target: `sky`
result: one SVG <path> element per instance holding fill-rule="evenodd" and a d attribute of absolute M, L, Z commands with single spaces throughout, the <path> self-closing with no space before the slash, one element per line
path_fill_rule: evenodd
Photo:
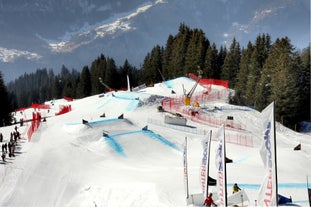
<path fill-rule="evenodd" d="M 46 117 L 46 122 L 41 122 L 39 127 L 29 139 L 27 133 L 31 122 L 26 122 L 23 126 L 17 125 L 17 129 L 21 134 L 14 157 L 7 157 L 6 162 L 0 161 L 0 207 L 13 206 L 46 206 L 72 207 L 83 206 L 110 207 L 125 206 L 134 207 L 139 206 L 176 207 L 187 206 L 183 162 L 183 148 L 187 137 L 189 195 L 201 195 L 200 171 L 203 152 L 202 141 L 208 137 L 210 131 L 215 132 L 220 128 L 188 119 L 186 126 L 178 126 L 164 123 L 164 117 L 171 114 L 157 111 L 164 96 L 174 98 L 183 96 L 183 87 L 188 91 L 195 85 L 194 81 L 184 77 L 174 79 L 156 84 L 152 87 L 145 88 L 135 92 L 125 91 L 110 92 L 68 102 L 64 99 L 50 100 L 45 103 L 51 106 L 50 110 L 39 109 L 41 116 Z M 229 116 L 234 117 L 234 121 L 242 126 L 243 130 L 235 130 L 225 129 L 226 145 L 226 156 L 234 161 L 227 164 L 227 180 L 228 196 L 231 196 L 232 184 L 237 183 L 250 199 L 243 202 L 249 206 L 255 206 L 259 191 L 265 172 L 264 166 L 259 153 L 261 147 L 263 136 L 259 111 L 244 107 L 229 105 L 223 96 L 216 100 L 201 104 L 198 112 L 216 120 Z M 291 196 L 295 204 L 308 207 L 307 177 L 311 175 L 311 130 L 299 134 L 276 122 L 278 193 L 287 197 Z M 218 141 L 212 138 L 210 154 L 209 175 L 213 178 L 217 177 L 215 158 Z M 31 119 L 34 108 L 15 113 L 16 119 Z M 0 132 L 4 135 L 4 141 L 8 142 L 10 133 L 14 131 L 14 125 L 0 128 Z M 56 116 L 62 106 L 70 106 L 72 111 Z M 210 95 L 227 89 L 212 85 Z M 217 203 L 217 186 L 209 186 L 209 192 L 213 192 Z M 195 92 L 200 93 L 207 91 L 206 87 L 198 85 Z M 247 137 L 248 143 L 236 142 L 239 136 Z M 293 149 L 298 143 L 302 146 L 300 152 Z M 189 106 L 181 105 L 182 109 L 189 110 Z M 86 120 L 89 124 L 83 124 L 81 120 Z M 117 118 L 123 114 L 123 119 Z M 147 126 L 147 131 L 142 129 Z M 174 90 L 175 94 L 170 93 Z"/>

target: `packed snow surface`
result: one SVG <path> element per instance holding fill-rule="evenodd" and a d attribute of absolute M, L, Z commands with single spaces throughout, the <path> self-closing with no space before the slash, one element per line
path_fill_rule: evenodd
<path fill-rule="evenodd" d="M 35 111 L 46 117 L 46 122 L 42 122 L 29 140 L 27 134 L 31 122 L 0 128 L 0 132 L 4 135 L 4 142 L 8 142 L 15 126 L 21 134 L 16 150 L 15 157 L 6 157 L 6 162 L 0 161 L 0 206 L 11 206 L 16 207 L 35 206 L 40 207 L 59 206 L 84 207 L 88 206 L 107 207 L 127 206 L 132 207 L 142 206 L 175 207 L 187 206 L 183 162 L 183 146 L 187 137 L 188 146 L 189 194 L 198 194 L 202 192 L 200 184 L 200 171 L 202 156 L 202 140 L 209 136 L 209 132 L 218 129 L 207 124 L 187 120 L 187 126 L 176 126 L 163 123 L 166 113 L 157 111 L 163 97 L 179 97 L 183 95 L 183 89 L 189 91 L 195 83 L 192 79 L 181 77 L 133 92 L 125 91 L 111 92 L 68 102 L 63 99 L 47 101 L 51 108 L 50 110 L 42 109 Z M 260 112 L 249 108 L 245 110 L 241 107 L 230 105 L 223 99 L 206 103 L 202 107 L 213 117 L 223 117 L 232 116 L 246 128 L 241 132 L 237 131 L 231 132 L 247 134 L 252 140 L 253 146 L 230 143 L 226 143 L 226 156 L 234 161 L 227 164 L 227 179 L 228 195 L 232 194 L 231 189 L 235 182 L 247 193 L 249 199 L 246 205 L 253 206 L 258 198 L 258 193 L 265 171 L 259 151 L 264 134 L 260 126 Z M 278 193 L 287 197 L 291 196 L 295 204 L 308 207 L 307 179 L 311 174 L 311 135 L 306 133 L 297 133 L 276 122 Z M 217 141 L 213 140 L 211 144 L 210 168 L 210 176 L 216 178 L 215 156 Z M 15 114 L 16 119 L 31 119 L 35 109 L 31 108 Z M 62 115 L 55 116 L 61 106 L 71 106 L 71 111 Z M 196 92 L 204 91 L 205 87 L 198 85 Z M 209 192 L 216 192 L 216 186 L 209 186 Z M 292 150 L 301 143 L 301 150 L 297 151 Z M 219 90 L 219 86 L 213 86 L 213 90 Z M 83 125 L 82 120 L 89 121 Z M 123 119 L 117 118 L 123 114 Z M 209 110 L 217 108 L 223 110 Z"/>

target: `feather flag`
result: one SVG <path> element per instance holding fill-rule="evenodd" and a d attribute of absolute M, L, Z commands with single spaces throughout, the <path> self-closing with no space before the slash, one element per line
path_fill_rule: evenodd
<path fill-rule="evenodd" d="M 309 204 L 311 207 L 311 188 L 308 188 L 308 192 Z"/>
<path fill-rule="evenodd" d="M 201 179 L 202 191 L 205 199 L 207 196 L 208 192 L 208 188 L 209 170 L 209 164 L 210 150 L 211 136 L 211 132 L 210 130 L 210 134 L 209 138 L 204 139 L 202 145 L 203 143 L 203 154 L 201 166 Z"/>
<path fill-rule="evenodd" d="M 277 170 L 276 159 L 276 147 L 275 130 L 274 107 L 274 102 L 273 102 L 261 112 L 261 117 L 263 125 L 263 140 L 262 146 L 260 150 L 260 154 L 265 168 L 265 175 L 260 188 L 258 202 L 259 206 L 277 206 L 278 202 L 277 201 L 277 173 L 276 168 Z"/>
<path fill-rule="evenodd" d="M 216 139 L 218 139 L 219 144 L 216 153 L 216 167 L 218 172 L 217 179 L 218 193 L 219 201 L 221 206 L 227 206 L 227 199 L 226 180 L 226 164 L 225 159 L 226 155 L 225 150 L 225 140 L 224 125 L 222 125 L 218 130 L 216 133 Z"/>

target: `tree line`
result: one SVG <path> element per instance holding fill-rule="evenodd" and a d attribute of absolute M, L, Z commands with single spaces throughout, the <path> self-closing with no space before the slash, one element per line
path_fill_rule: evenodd
<path fill-rule="evenodd" d="M 5 86 L 0 75 L 0 97 L 6 97 L 7 103 L 3 102 L 6 107 L 6 113 L 18 108 L 29 106 L 33 103 L 42 103 L 47 100 L 56 99 L 66 96 L 74 98 L 81 98 L 105 92 L 109 90 L 99 81 L 99 77 L 110 88 L 116 89 L 127 88 L 126 76 L 129 76 L 132 86 L 137 86 L 144 83 L 148 85 L 193 73 L 197 73 L 199 67 L 203 72 L 203 77 L 208 78 L 228 80 L 230 88 L 235 90 L 230 96 L 230 103 L 234 104 L 250 106 L 260 111 L 266 107 L 271 101 L 276 101 L 276 119 L 292 129 L 299 121 L 310 120 L 310 46 L 301 51 L 296 51 L 288 37 L 278 38 L 272 44 L 270 34 L 259 34 L 254 43 L 250 42 L 242 49 L 234 37 L 228 49 L 224 44 L 217 48 L 216 44 L 209 41 L 201 29 L 192 29 L 182 23 L 176 36 L 169 35 L 165 46 L 156 45 L 145 57 L 142 65 L 139 69 L 133 66 L 126 60 L 123 65 L 118 67 L 113 59 L 102 54 L 93 61 L 90 66 L 84 66 L 81 71 L 74 69 L 70 70 L 63 65 L 59 74 L 54 74 L 53 69 L 38 69 L 35 73 L 25 74 Z M 0 113 L 1 119 L 5 120 L 9 117 Z"/>
<path fill-rule="evenodd" d="M 132 84 L 137 85 L 140 71 L 134 67 L 126 60 L 122 67 L 117 67 L 113 59 L 102 54 L 91 63 L 91 66 L 84 66 L 81 71 L 74 69 L 69 70 L 64 64 L 62 67 L 59 74 L 54 74 L 53 69 L 37 69 L 34 73 L 25 74 L 13 81 L 7 84 L 7 88 L 10 93 L 11 106 L 15 109 L 31 106 L 34 103 L 43 103 L 48 100 L 59 99 L 65 96 L 73 98 L 83 98 L 89 96 L 106 92 L 110 89 L 114 89 L 127 88 L 126 74 L 131 77 Z M 104 84 L 104 85 L 99 80 L 100 78 Z M 110 88 L 103 86 L 106 85 Z"/>

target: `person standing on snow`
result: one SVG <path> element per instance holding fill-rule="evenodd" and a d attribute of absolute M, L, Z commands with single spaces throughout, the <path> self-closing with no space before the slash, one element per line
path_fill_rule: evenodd
<path fill-rule="evenodd" d="M 217 207 L 217 206 L 214 202 L 212 198 L 212 194 L 213 195 L 211 192 L 205 200 L 204 204 L 202 204 L 208 207 L 214 206 Z"/>
<path fill-rule="evenodd" d="M 6 154 L 8 150 L 7 149 L 8 147 L 6 142 L 4 145 L 5 152 Z"/>
<path fill-rule="evenodd" d="M 1 157 L 3 162 L 5 162 L 5 158 L 6 156 L 5 152 L 2 152 L 2 153 Z"/>
<path fill-rule="evenodd" d="M 5 152 L 5 146 L 6 145 L 2 144 L 2 152 Z"/>
<path fill-rule="evenodd" d="M 233 186 L 233 194 L 236 193 L 241 190 L 237 184 L 236 182 Z"/>

